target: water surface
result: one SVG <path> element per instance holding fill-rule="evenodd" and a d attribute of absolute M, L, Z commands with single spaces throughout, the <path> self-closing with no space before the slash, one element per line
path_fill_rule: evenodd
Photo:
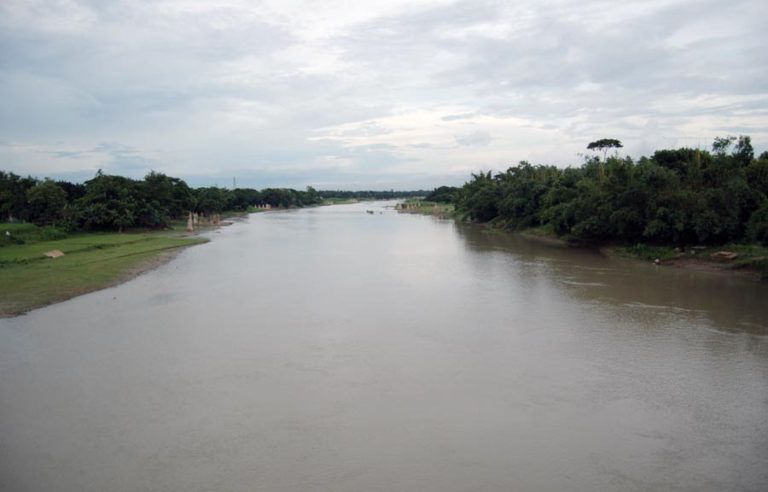
<path fill-rule="evenodd" d="M 379 203 L 264 213 L 211 234 L 213 242 L 186 250 L 169 264 L 125 284 L 0 322 L 0 490 L 120 491 L 303 490 L 767 490 L 768 477 L 768 286 L 750 280 L 603 258 L 595 253 L 558 248 L 429 217 L 399 215 Z"/>

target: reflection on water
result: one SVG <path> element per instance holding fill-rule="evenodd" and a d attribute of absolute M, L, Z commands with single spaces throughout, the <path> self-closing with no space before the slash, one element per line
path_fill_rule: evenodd
<path fill-rule="evenodd" d="M 618 307 L 626 316 L 644 310 L 656 311 L 652 316 L 683 315 L 693 317 L 712 329 L 768 336 L 768 284 L 722 273 L 694 272 L 672 267 L 658 266 L 648 263 L 615 258 L 608 259 L 596 252 L 546 245 L 530 239 L 489 231 L 481 227 L 457 225 L 456 230 L 471 248 L 479 251 L 498 252 L 513 256 L 515 263 L 532 266 L 531 270 L 546 269 L 540 281 L 550 281 L 549 287 L 554 288 L 558 282 L 575 288 L 567 290 L 567 294 L 582 302 L 594 302 L 603 307 Z"/>
<path fill-rule="evenodd" d="M 18 490 L 764 490 L 768 479 L 768 339 L 767 286 L 753 281 L 605 258 L 592 252 L 559 248 L 430 217 L 398 215 L 381 202 L 252 215 L 247 221 L 222 229 L 212 242 L 183 252 L 173 262 L 123 285 L 0 322 L 0 490 Z"/>

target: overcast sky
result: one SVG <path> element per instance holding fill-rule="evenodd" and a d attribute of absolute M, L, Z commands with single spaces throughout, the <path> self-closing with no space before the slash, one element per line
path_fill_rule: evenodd
<path fill-rule="evenodd" d="M 714 135 L 749 134 L 758 152 L 768 148 L 768 6 L 766 1 L 501 1 L 235 1 L 152 0 L 148 1 L 1 0 L 0 13 L 0 170 L 78 180 L 91 178 L 97 169 L 139 178 L 152 169 L 183 178 L 194 185 L 231 186 L 233 176 L 241 186 L 281 186 L 354 189 L 425 188 L 463 182 L 473 170 L 503 169 L 521 160 L 562 166 L 579 164 L 587 143 L 598 138 L 618 138 L 625 143 L 624 153 L 637 157 L 662 147 L 709 146 Z"/>

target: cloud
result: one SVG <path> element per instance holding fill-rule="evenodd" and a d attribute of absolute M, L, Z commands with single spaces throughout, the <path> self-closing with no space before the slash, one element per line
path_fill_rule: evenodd
<path fill-rule="evenodd" d="M 456 142 L 460 145 L 465 146 L 486 146 L 490 144 L 493 139 L 489 133 L 484 131 L 479 130 L 472 133 L 460 136 L 455 137 Z"/>
<path fill-rule="evenodd" d="M 452 114 L 444 116 L 441 119 L 445 121 L 470 120 L 476 117 L 476 113 L 462 113 L 458 114 Z"/>
<path fill-rule="evenodd" d="M 613 4 L 598 0 L 575 3 L 558 0 L 507 2 L 472 0 L 322 2 L 267 0 L 257 5 L 247 0 L 180 2 L 176 0 L 7 0 L 0 4 L 0 142 L 0 168 L 24 174 L 87 175 L 99 168 L 138 177 L 152 168 L 202 184 L 239 174 L 238 183 L 255 186 L 281 179 L 297 184 L 362 182 L 410 185 L 434 177 L 434 185 L 456 180 L 479 168 L 502 168 L 521 159 L 564 165 L 576 163 L 587 142 L 604 137 L 622 139 L 627 153 L 637 156 L 659 145 L 687 145 L 725 133 L 749 132 L 758 151 L 768 146 L 768 53 L 764 48 L 768 41 L 762 20 L 768 16 L 768 4 L 755 0 L 735 0 L 726 6 L 713 0 L 658 0 Z"/>

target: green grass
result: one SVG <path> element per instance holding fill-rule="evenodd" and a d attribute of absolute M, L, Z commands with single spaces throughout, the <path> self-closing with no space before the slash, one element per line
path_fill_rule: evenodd
<path fill-rule="evenodd" d="M 614 251 L 621 256 L 651 261 L 658 259 L 662 261 L 670 260 L 676 258 L 678 254 L 674 247 L 668 246 L 651 246 L 643 244 L 637 244 L 633 246 L 624 246 L 614 248 Z"/>
<path fill-rule="evenodd" d="M 712 250 L 723 250 L 737 252 L 740 256 L 733 261 L 733 268 L 745 268 L 755 271 L 760 274 L 762 280 L 768 281 L 768 247 L 756 244 L 740 245 L 731 244 L 720 248 L 715 248 Z"/>
<path fill-rule="evenodd" d="M 682 251 L 670 246 L 652 246 L 641 244 L 626 246 L 611 248 L 615 253 L 619 255 L 638 259 L 652 261 L 658 258 L 661 262 L 679 259 L 696 262 L 716 264 L 725 269 L 745 269 L 759 273 L 763 280 L 768 280 L 768 247 L 757 244 L 729 244 L 718 246 L 714 246 L 686 248 Z M 717 251 L 726 251 L 738 253 L 738 257 L 728 262 L 719 262 L 710 256 Z"/>
<path fill-rule="evenodd" d="M 433 215 L 441 217 L 452 217 L 455 211 L 454 205 L 445 203 L 426 201 L 418 199 L 408 199 L 403 202 L 405 208 L 401 206 L 397 209 L 402 212 L 429 215 Z"/>
<path fill-rule="evenodd" d="M 28 233 L 38 231 L 40 228 L 35 225 L 31 223 L 21 222 L 13 222 L 9 223 L 0 223 L 0 230 L 4 235 L 6 231 L 13 234 Z"/>
<path fill-rule="evenodd" d="M 133 274 L 155 261 L 162 255 L 178 248 L 206 242 L 206 238 L 194 237 L 184 237 L 177 231 L 167 231 L 115 234 L 106 233 L 78 234 L 55 240 L 30 240 L 24 244 L 16 244 L 0 248 L 0 315 L 7 316 L 21 313 L 37 307 L 63 300 L 112 285 Z M 43 253 L 57 248 L 66 254 L 62 257 L 53 259 L 44 257 Z M 7 225 L 0 223 L 0 231 Z"/>
<path fill-rule="evenodd" d="M 33 224 L 27 223 L 0 223 L 0 250 L 5 247 L 33 242 L 48 240 L 59 239 L 66 237 L 68 233 L 54 227 L 38 227 Z"/>

